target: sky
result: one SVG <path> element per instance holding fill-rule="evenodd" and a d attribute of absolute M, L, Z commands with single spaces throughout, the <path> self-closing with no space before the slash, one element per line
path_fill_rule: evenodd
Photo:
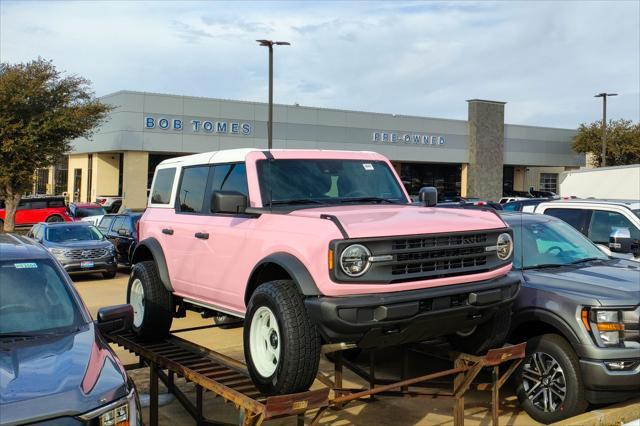
<path fill-rule="evenodd" d="M 274 102 L 279 103 L 455 119 L 467 119 L 467 99 L 479 98 L 506 102 L 506 123 L 572 128 L 602 118 L 602 101 L 592 95 L 605 91 L 620 94 L 608 101 L 608 117 L 640 121 L 640 1 L 604 1 L 420 2 L 394 1 L 306 2 L 68 1 L 0 1 L 0 61 L 7 63 L 25 62 L 40 57 L 51 60 L 61 70 L 89 78 L 98 97 L 120 89 L 252 101 L 268 100 L 268 49 L 258 46 L 256 39 L 288 40 L 292 46 L 276 47 L 274 55 Z"/>

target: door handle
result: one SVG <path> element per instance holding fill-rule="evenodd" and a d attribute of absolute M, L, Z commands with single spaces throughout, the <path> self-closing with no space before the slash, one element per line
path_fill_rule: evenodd
<path fill-rule="evenodd" d="M 195 237 L 201 239 L 208 239 L 209 237 L 209 233 L 198 232 L 194 234 Z"/>
<path fill-rule="evenodd" d="M 174 234 L 174 230 L 173 229 L 165 228 L 163 230 L 162 228 L 162 233 L 168 235 L 172 235 Z"/>

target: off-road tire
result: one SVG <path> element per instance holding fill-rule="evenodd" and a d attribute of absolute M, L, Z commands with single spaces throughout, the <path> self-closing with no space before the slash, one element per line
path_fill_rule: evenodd
<path fill-rule="evenodd" d="M 63 222 L 64 220 L 61 216 L 57 215 L 50 215 L 46 220 L 47 223 L 54 223 Z"/>
<path fill-rule="evenodd" d="M 485 353 L 490 349 L 500 347 L 503 345 L 507 338 L 511 322 L 511 312 L 510 307 L 504 308 L 487 321 L 477 326 L 475 330 L 472 334 L 465 336 L 458 334 L 454 334 L 447 336 L 450 343 L 453 348 L 461 352 L 480 355 Z"/>
<path fill-rule="evenodd" d="M 103 272 L 102 275 L 104 279 L 111 279 L 116 277 L 117 271 L 112 271 L 110 272 Z"/>
<path fill-rule="evenodd" d="M 132 269 L 127 290 L 127 303 L 131 302 L 131 290 L 133 282 L 138 278 L 141 282 L 144 293 L 144 313 L 142 321 L 139 327 L 132 325 L 133 330 L 143 341 L 157 341 L 161 340 L 168 335 L 173 318 L 174 305 L 172 295 L 164 286 L 159 276 L 156 265 L 153 261 L 143 261 L 135 264 Z"/>
<path fill-rule="evenodd" d="M 244 353 L 250 375 L 255 385 L 262 393 L 269 395 L 295 393 L 308 390 L 314 381 L 319 365 L 321 343 L 319 334 L 316 327 L 310 320 L 304 305 L 303 298 L 298 291 L 294 282 L 289 280 L 278 280 L 265 283 L 259 286 L 253 294 L 248 305 L 244 329 Z M 258 371 L 251 356 L 250 339 L 251 327 L 255 312 L 263 306 L 269 308 L 276 318 L 280 336 L 280 354 L 275 371 L 270 377 L 263 377 Z"/>
<path fill-rule="evenodd" d="M 531 338 L 527 341 L 526 356 L 525 360 L 513 376 L 516 387 L 516 393 L 521 406 L 534 420 L 545 424 L 554 423 L 582 413 L 587 409 L 588 403 L 585 397 L 584 386 L 578 358 L 570 344 L 562 336 L 555 334 L 547 334 Z M 525 366 L 534 352 L 544 352 L 556 360 L 564 375 L 566 392 L 564 402 L 554 411 L 545 411 L 536 406 L 527 395 L 523 382 L 523 375 Z"/>

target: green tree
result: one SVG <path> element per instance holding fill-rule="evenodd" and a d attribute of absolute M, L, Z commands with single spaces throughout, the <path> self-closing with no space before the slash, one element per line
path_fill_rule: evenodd
<path fill-rule="evenodd" d="M 0 63 L 0 70 L 0 173 L 0 197 L 5 199 L 5 212 L 4 231 L 14 231 L 15 212 L 23 193 L 31 188 L 35 170 L 53 165 L 70 150 L 70 141 L 78 137 L 90 137 L 98 125 L 105 120 L 111 108 L 97 100 L 90 88 L 90 81 L 75 75 L 63 76 L 50 61 L 39 58 L 30 62 L 15 64 Z"/>
<path fill-rule="evenodd" d="M 621 120 L 610 120 L 607 125 L 607 166 L 612 166 L 634 164 L 640 163 L 640 123 L 633 124 L 630 120 L 619 119 Z M 578 152 L 583 153 L 592 153 L 592 165 L 597 167 L 601 165 L 602 161 L 602 121 L 597 121 L 589 124 L 580 124 L 577 134 L 573 137 L 573 149 Z"/>

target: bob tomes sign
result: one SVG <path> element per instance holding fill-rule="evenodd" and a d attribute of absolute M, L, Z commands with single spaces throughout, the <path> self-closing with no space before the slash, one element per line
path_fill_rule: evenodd
<path fill-rule="evenodd" d="M 445 136 L 440 136 L 423 134 L 413 133 L 402 133 L 378 131 L 374 131 L 372 135 L 372 141 L 376 143 L 398 143 L 418 145 L 445 145 Z"/>
<path fill-rule="evenodd" d="M 220 134 L 246 136 L 250 136 L 253 131 L 253 126 L 251 122 L 231 121 L 232 120 L 224 121 L 217 119 L 211 119 L 184 117 L 177 117 L 155 116 L 148 115 L 144 117 L 143 126 L 145 130 L 156 130 L 172 132 L 187 132 L 197 134 Z"/>

